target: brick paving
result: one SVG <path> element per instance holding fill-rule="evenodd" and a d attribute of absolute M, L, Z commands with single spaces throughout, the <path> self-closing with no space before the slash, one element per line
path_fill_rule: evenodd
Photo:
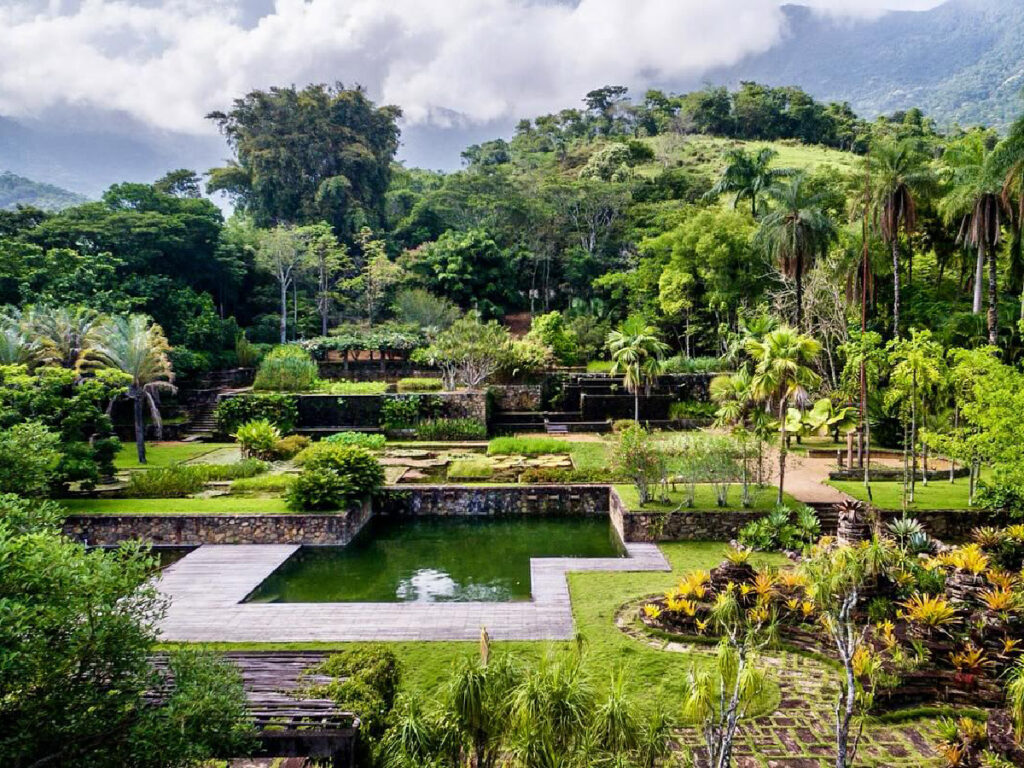
<path fill-rule="evenodd" d="M 808 656 L 778 651 L 768 651 L 761 654 L 760 663 L 780 686 L 781 698 L 779 707 L 771 713 L 745 721 L 739 726 L 734 752 L 736 768 L 829 768 L 835 761 L 834 709 L 839 689 L 836 669 Z M 919 720 L 899 724 L 865 726 L 858 751 L 856 765 L 865 768 L 930 768 L 944 765 L 935 752 L 936 731 L 933 722 Z M 622 630 L 639 641 L 668 652 L 709 656 L 716 652 L 713 646 L 662 640 L 648 636 L 636 625 L 636 607 L 620 613 L 616 621 Z M 695 727 L 678 730 L 676 737 L 680 746 L 699 747 L 703 738 Z"/>
<path fill-rule="evenodd" d="M 247 603 L 241 602 L 267 577 L 299 548 L 285 545 L 203 545 L 165 570 L 159 582 L 160 591 L 170 599 L 169 610 L 160 625 L 162 641 L 175 642 L 299 642 L 476 640 L 483 626 L 495 640 L 568 640 L 574 636 L 574 625 L 566 574 L 572 571 L 670 571 L 670 566 L 655 544 L 629 543 L 626 558 L 544 558 L 531 560 L 532 600 L 512 602 L 414 603 Z"/>

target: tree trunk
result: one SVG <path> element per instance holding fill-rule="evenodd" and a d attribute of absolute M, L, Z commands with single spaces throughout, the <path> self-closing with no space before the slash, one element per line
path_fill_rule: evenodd
<path fill-rule="evenodd" d="M 134 421 L 135 440 L 136 444 L 138 461 L 141 465 L 146 463 L 145 432 L 143 413 L 143 394 L 141 390 L 137 390 L 133 399 Z"/>
<path fill-rule="evenodd" d="M 803 285 L 802 280 L 803 262 L 802 255 L 798 253 L 796 261 L 796 323 L 798 331 L 803 332 Z"/>
<path fill-rule="evenodd" d="M 989 344 L 993 346 L 997 346 L 998 340 L 998 296 L 997 273 L 997 249 L 994 247 L 990 249 L 988 257 L 988 294 L 989 298 L 988 317 L 988 324 Z"/>
<path fill-rule="evenodd" d="M 284 345 L 287 341 L 287 282 L 282 280 L 280 284 L 281 313 L 280 316 L 280 343 Z"/>
<path fill-rule="evenodd" d="M 786 461 L 788 448 L 787 447 L 788 437 L 785 422 L 786 408 L 786 404 L 784 400 L 780 405 L 780 440 L 779 463 L 779 480 L 777 498 L 777 504 L 781 505 L 783 502 L 784 485 Z"/>
<path fill-rule="evenodd" d="M 974 286 L 972 308 L 973 314 L 980 314 L 982 307 L 982 284 L 984 279 L 985 249 L 984 238 L 979 241 L 977 252 L 977 257 L 974 280 Z"/>
<path fill-rule="evenodd" d="M 894 237 L 891 244 L 891 251 L 893 266 L 893 282 L 894 288 L 893 311 L 893 330 L 894 338 L 899 338 L 900 320 L 900 283 L 899 260 L 899 246 L 898 237 Z"/>
<path fill-rule="evenodd" d="M 639 392 L 639 388 L 634 392 L 635 400 L 635 412 L 634 419 L 638 425 L 639 423 L 639 398 L 640 400 Z"/>
<path fill-rule="evenodd" d="M 909 497 L 910 503 L 914 503 L 916 487 L 917 458 L 916 437 L 916 421 L 917 417 L 916 402 L 916 370 L 912 376 L 911 422 L 910 441 L 911 464 L 910 481 L 910 490 Z"/>

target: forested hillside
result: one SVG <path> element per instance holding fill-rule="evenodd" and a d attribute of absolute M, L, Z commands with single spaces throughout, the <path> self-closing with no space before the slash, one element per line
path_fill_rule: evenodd
<path fill-rule="evenodd" d="M 0 172 L 0 208 L 12 209 L 19 205 L 32 206 L 45 210 L 54 211 L 80 204 L 87 200 L 84 196 L 65 190 L 53 185 L 35 182 L 9 172 Z"/>
<path fill-rule="evenodd" d="M 917 106 L 944 125 L 956 122 L 967 125 L 986 124 L 1004 128 L 1016 117 L 1021 104 L 1018 94 L 1024 82 L 1024 5 L 1016 0 L 950 0 L 932 11 L 893 12 L 869 21 L 852 21 L 813 13 L 807 6 L 787 5 L 788 32 L 784 40 L 765 53 L 753 56 L 728 69 L 708 73 L 704 79 L 735 86 L 744 79 L 776 85 L 799 84 L 819 99 L 847 101 L 861 114 L 874 115 Z"/>

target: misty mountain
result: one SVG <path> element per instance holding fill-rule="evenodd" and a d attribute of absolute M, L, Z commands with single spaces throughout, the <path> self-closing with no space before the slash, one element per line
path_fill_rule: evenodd
<path fill-rule="evenodd" d="M 0 172 L 0 209 L 13 209 L 19 205 L 32 206 L 46 210 L 55 211 L 86 202 L 88 198 L 53 185 L 36 182 L 9 172 Z"/>
<path fill-rule="evenodd" d="M 918 105 L 942 125 L 986 123 L 1004 127 L 1024 108 L 1019 93 L 1024 82 L 1024 0 L 950 0 L 930 11 L 890 12 L 869 20 L 853 20 L 811 11 L 806 6 L 790 5 L 784 8 L 788 22 L 783 39 L 767 52 L 751 56 L 732 67 L 706 72 L 687 82 L 660 82 L 650 84 L 678 92 L 695 89 L 707 82 L 735 86 L 743 79 L 775 85 L 798 85 L 820 100 L 848 101 L 865 118 Z M 82 107 L 63 107 L 29 120 L 0 116 L 0 169 L 96 198 L 111 184 L 121 181 L 151 182 L 171 169 L 185 167 L 201 172 L 221 164 L 230 154 L 223 138 L 213 133 L 201 136 L 164 131 L 120 113 Z M 399 159 L 412 166 L 450 170 L 460 167 L 460 151 L 469 144 L 510 133 L 520 114 L 485 125 L 460 124 L 456 127 L 415 126 L 404 128 Z M 633 91 L 639 95 L 646 84 L 636 83 Z"/>
<path fill-rule="evenodd" d="M 942 125 L 984 123 L 1004 127 L 1024 109 L 1020 94 L 1024 81 L 1024 3 L 1019 0 L 951 0 L 929 11 L 891 12 L 871 20 L 842 20 L 793 5 L 783 8 L 788 20 L 786 37 L 766 53 L 749 57 L 733 67 L 708 73 L 704 79 L 717 84 L 735 85 L 745 79 L 773 85 L 798 85 L 820 100 L 848 101 L 858 113 L 868 118 L 917 105 Z"/>

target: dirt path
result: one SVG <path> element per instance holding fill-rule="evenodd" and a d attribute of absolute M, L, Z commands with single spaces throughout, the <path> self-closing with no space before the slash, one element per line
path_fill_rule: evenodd
<path fill-rule="evenodd" d="M 803 503 L 835 503 L 850 498 L 833 487 L 826 484 L 829 474 L 835 463 L 833 459 L 811 458 L 791 452 L 787 458 L 786 474 L 784 490 Z M 770 458 L 771 466 L 777 470 L 778 460 L 777 452 L 773 450 Z"/>

